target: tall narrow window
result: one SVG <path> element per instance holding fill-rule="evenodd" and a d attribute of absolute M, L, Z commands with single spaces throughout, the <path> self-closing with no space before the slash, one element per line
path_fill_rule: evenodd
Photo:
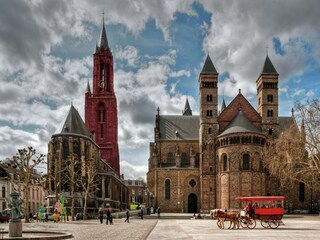
<path fill-rule="evenodd" d="M 6 196 L 6 189 L 4 185 L 2 188 L 2 197 L 5 198 Z"/>
<path fill-rule="evenodd" d="M 2 208 L 3 210 L 7 208 L 6 202 L 4 200 L 2 203 Z"/>
<path fill-rule="evenodd" d="M 224 155 L 223 158 L 223 171 L 228 171 L 228 167 L 229 167 L 227 155 Z"/>
<path fill-rule="evenodd" d="M 172 152 L 169 152 L 167 155 L 167 162 L 170 163 L 174 163 L 174 156 Z"/>
<path fill-rule="evenodd" d="M 186 152 L 183 152 L 181 155 L 181 160 L 182 166 L 189 166 L 190 165 L 189 158 Z"/>
<path fill-rule="evenodd" d="M 272 94 L 268 94 L 267 97 L 267 101 L 269 102 L 273 102 L 273 95 Z"/>
<path fill-rule="evenodd" d="M 110 91 L 110 65 L 111 64 L 107 63 L 106 70 L 106 75 L 107 87 L 107 91 Z"/>
<path fill-rule="evenodd" d="M 100 77 L 99 81 L 100 79 L 99 88 L 101 92 L 104 88 L 105 74 L 105 67 L 104 63 L 100 63 Z"/>
<path fill-rule="evenodd" d="M 165 198 L 166 200 L 170 200 L 170 180 L 168 179 L 166 179 L 165 184 Z"/>
<path fill-rule="evenodd" d="M 249 154 L 244 154 L 243 157 L 242 166 L 242 170 L 250 170 L 250 159 Z"/>

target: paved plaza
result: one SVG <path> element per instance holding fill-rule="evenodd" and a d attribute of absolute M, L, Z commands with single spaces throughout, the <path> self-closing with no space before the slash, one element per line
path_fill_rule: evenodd
<path fill-rule="evenodd" d="M 74 239 L 81 240 L 98 240 L 102 239 L 123 240 L 138 240 L 145 239 L 149 240 L 172 239 L 183 239 L 187 240 L 196 239 L 250 239 L 273 239 L 281 240 L 320 239 L 320 217 L 308 215 L 291 215 L 285 216 L 283 220 L 284 224 L 277 229 L 263 229 L 258 221 L 256 228 L 252 230 L 243 229 L 235 230 L 226 229 L 222 230 L 217 227 L 216 220 L 208 219 L 202 219 L 198 220 L 192 219 L 187 219 L 185 215 L 183 220 L 180 214 L 173 216 L 169 214 L 163 214 L 162 219 L 144 219 L 134 218 L 130 219 L 130 223 L 124 223 L 124 219 L 114 219 L 114 225 L 100 224 L 99 220 L 93 220 L 62 223 L 55 223 L 51 222 L 45 223 L 23 223 L 23 230 L 41 230 L 67 232 L 72 233 Z M 4 223 L 0 225 L 4 230 L 8 230 L 8 223 Z"/>

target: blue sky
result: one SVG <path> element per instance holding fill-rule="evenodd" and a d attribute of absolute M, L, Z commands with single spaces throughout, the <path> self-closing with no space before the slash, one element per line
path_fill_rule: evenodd
<path fill-rule="evenodd" d="M 0 3 L 0 160 L 15 155 L 18 148 L 32 145 L 42 153 L 47 154 L 47 145 L 52 135 L 66 118 L 71 102 L 84 117 L 84 93 L 88 80 L 92 85 L 92 55 L 100 34 L 103 9 L 108 39 L 115 60 L 114 79 L 118 103 L 119 127 L 120 165 L 125 177 L 132 179 L 146 176 L 149 144 L 153 139 L 153 132 L 156 107 L 160 107 L 161 114 L 181 114 L 187 96 L 195 116 L 199 113 L 198 77 L 208 52 L 219 74 L 219 107 L 224 96 L 227 105 L 237 94 L 240 88 L 243 94 L 256 108 L 256 82 L 265 60 L 267 47 L 269 56 L 280 76 L 279 109 L 281 116 L 290 116 L 295 102 L 319 97 L 320 47 L 320 39 L 318 10 L 320 2 L 315 0 L 272 0 L 268 1 L 240 0 L 221 1 L 215 0 L 147 0 L 135 1 L 131 0 L 63 1 L 35 0 L 31 1 L 5 0 Z"/>

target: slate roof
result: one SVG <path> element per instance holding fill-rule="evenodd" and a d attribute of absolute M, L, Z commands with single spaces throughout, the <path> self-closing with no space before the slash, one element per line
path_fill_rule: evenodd
<path fill-rule="evenodd" d="M 261 134 L 261 131 L 256 128 L 250 120 L 246 117 L 244 113 L 240 110 L 237 115 L 230 123 L 223 132 L 219 135 L 217 136 L 219 137 L 230 134 L 237 133 L 256 133 Z"/>
<path fill-rule="evenodd" d="M 71 105 L 69 112 L 65 121 L 62 128 L 60 133 L 59 132 L 55 134 L 73 134 L 84 136 L 90 138 L 90 134 L 85 125 L 85 124 L 77 110 L 75 109 L 73 105 Z"/>
<path fill-rule="evenodd" d="M 269 57 L 267 55 L 262 71 L 262 73 L 271 74 L 278 74 Z"/>
<path fill-rule="evenodd" d="M 209 55 L 208 55 L 206 59 L 205 63 L 201 72 L 202 73 L 217 73 L 217 72 L 213 64 Z"/>
<path fill-rule="evenodd" d="M 292 124 L 296 124 L 294 118 L 292 117 L 279 117 L 279 133 L 283 132 L 284 131 L 286 127 L 288 127 Z"/>
<path fill-rule="evenodd" d="M 199 116 L 189 116 L 167 115 L 160 115 L 159 121 L 160 123 L 160 139 L 163 140 L 198 140 L 199 138 L 199 129 L 200 123 Z"/>

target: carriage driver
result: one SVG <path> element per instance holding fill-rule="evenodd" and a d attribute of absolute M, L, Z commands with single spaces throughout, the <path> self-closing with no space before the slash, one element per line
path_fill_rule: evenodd
<path fill-rule="evenodd" d="M 250 217 L 252 217 L 254 213 L 254 209 L 252 205 L 252 202 L 248 202 L 248 203 L 244 209 L 245 210 L 247 214 L 249 214 Z"/>

